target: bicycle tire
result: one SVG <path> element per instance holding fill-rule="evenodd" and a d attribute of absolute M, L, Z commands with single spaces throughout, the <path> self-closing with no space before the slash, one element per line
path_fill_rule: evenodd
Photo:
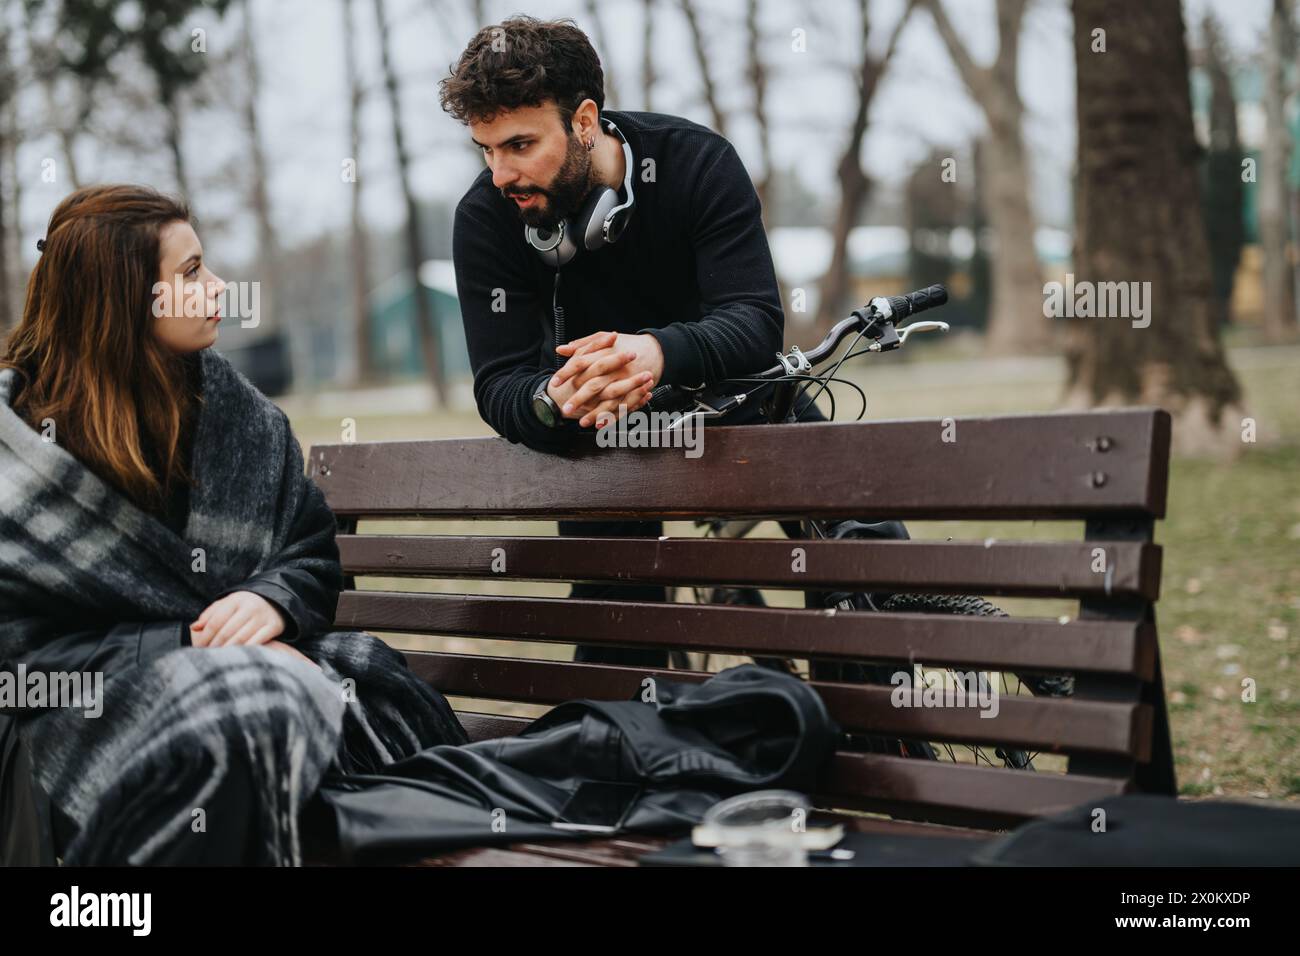
<path fill-rule="evenodd" d="M 979 596 L 901 593 L 887 596 L 877 606 L 877 612 L 908 613 L 935 613 L 974 616 L 1008 617 L 1007 612 Z M 902 756 L 914 759 L 942 760 L 944 751 L 956 762 L 957 758 L 952 746 L 927 741 L 876 735 L 854 734 L 848 738 L 854 748 L 860 751 Z M 850 662 L 810 661 L 810 678 L 858 683 L 888 684 L 892 669 L 886 665 Z M 694 589 L 698 603 L 749 606 L 767 606 L 758 588 L 724 588 Z M 1073 678 L 1061 676 L 1014 676 L 1036 696 L 1071 696 L 1073 691 Z M 1019 748 L 990 747 L 1000 764 L 1008 769 L 1034 771 L 1033 756 Z M 757 665 L 796 674 L 793 661 L 773 658 L 754 658 Z M 975 762 L 994 763 L 981 745 L 961 745 L 964 750 L 969 750 Z"/>

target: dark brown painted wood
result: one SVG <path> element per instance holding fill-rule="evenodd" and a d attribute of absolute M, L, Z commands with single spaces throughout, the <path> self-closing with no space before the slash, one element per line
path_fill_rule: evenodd
<path fill-rule="evenodd" d="M 1071 756 L 1069 763 L 1069 772 L 1129 779 L 1143 792 L 1176 796 L 1178 791 L 1159 650 L 1156 646 L 1152 680 L 1140 681 L 1115 675 L 1086 674 L 1076 679 L 1075 696 L 1080 699 L 1126 703 L 1140 702 L 1150 710 L 1152 717 L 1150 759 L 1140 765 L 1120 757 L 1090 754 Z M 1080 617 L 1085 620 L 1132 622 L 1155 629 L 1154 602 L 1131 598 L 1101 599 L 1093 597 L 1080 600 Z M 1154 519 L 1148 515 L 1137 513 L 1089 519 L 1085 525 L 1085 542 L 1107 540 L 1151 541 L 1154 533 Z"/>
<path fill-rule="evenodd" d="M 1159 596 L 1160 546 L 1129 542 L 1078 542 L 794 541 L 789 539 L 637 538 L 579 538 L 462 536 L 347 535 L 338 538 L 341 559 L 346 573 L 358 575 L 635 583 L 681 585 L 738 585 L 800 589 L 909 591 L 1041 597 L 1086 597 L 1139 596 L 1153 601 Z M 1096 572 L 1095 548 L 1103 549 L 1105 572 Z M 802 549 L 801 564 L 796 565 L 795 548 Z"/>
<path fill-rule="evenodd" d="M 681 448 L 599 448 L 593 434 L 565 455 L 547 454 L 495 438 L 320 445 L 312 449 L 308 470 L 337 514 L 349 516 L 543 517 L 706 517 L 716 515 L 911 518 L 1071 518 L 1134 510 L 1164 516 L 1169 429 L 1168 414 L 1155 408 L 1112 411 L 957 419 L 951 431 L 939 420 L 856 423 L 836 422 L 704 429 L 703 454 L 688 459 Z"/>
<path fill-rule="evenodd" d="M 984 718 L 973 708 L 894 707 L 891 687 L 812 681 L 832 717 L 845 729 L 894 734 L 915 739 L 977 744 L 1008 744 L 1025 749 L 1054 752 L 1083 751 L 1128 755 L 1144 761 L 1150 736 L 1150 707 L 1133 704 L 1113 704 L 999 695 L 997 717 Z M 413 672 L 446 695 L 551 705 L 574 699 L 629 700 L 641 692 L 644 679 L 697 683 L 712 676 L 706 673 L 426 652 L 406 652 L 406 659 Z"/>
<path fill-rule="evenodd" d="M 630 603 L 563 599 L 349 590 L 339 597 L 336 625 L 356 629 L 503 638 L 529 641 L 641 646 L 782 657 L 924 662 L 928 664 L 971 665 L 983 669 L 1049 673 L 1087 671 L 1126 673 L 1150 679 L 1154 648 L 1154 631 L 1131 622 L 1057 622 L 1045 620 L 828 610 L 824 611 L 683 604 Z"/>
<path fill-rule="evenodd" d="M 896 813 L 910 819 L 965 820 L 980 826 L 998 826 L 1020 822 L 1026 819 L 1058 813 L 1075 806 L 1128 792 L 1132 782 L 1113 778 L 1020 771 L 880 755 L 841 752 L 834 755 L 826 775 L 825 793 L 835 806 Z"/>

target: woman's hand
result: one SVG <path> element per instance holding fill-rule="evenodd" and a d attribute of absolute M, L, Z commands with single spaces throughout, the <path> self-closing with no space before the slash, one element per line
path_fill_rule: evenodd
<path fill-rule="evenodd" d="M 270 640 L 263 645 L 268 649 L 279 651 L 289 654 L 289 655 L 319 668 L 320 665 L 308 658 L 295 648 L 277 640 Z"/>
<path fill-rule="evenodd" d="M 276 607 L 259 595 L 248 591 L 236 591 L 214 602 L 203 611 L 197 620 L 190 625 L 192 645 L 196 647 L 214 647 L 239 644 L 266 644 L 284 633 L 284 620 Z"/>

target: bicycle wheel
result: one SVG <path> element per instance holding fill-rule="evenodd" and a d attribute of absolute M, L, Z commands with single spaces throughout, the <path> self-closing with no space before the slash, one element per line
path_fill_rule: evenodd
<path fill-rule="evenodd" d="M 857 733 L 850 735 L 851 746 L 860 751 L 931 760 L 971 763 L 1033 772 L 1034 753 L 994 745 L 966 744 L 898 738 Z M 876 605 L 877 612 L 955 614 L 959 615 L 1005 617 L 1008 613 L 980 597 L 963 595 L 894 594 Z M 810 679 L 854 683 L 888 685 L 898 666 L 883 663 L 814 661 L 810 661 Z M 1073 678 L 1062 676 L 1032 676 L 1003 672 L 996 675 L 999 696 L 1072 696 Z M 758 588 L 688 588 L 696 603 L 763 607 L 767 604 Z M 735 656 L 704 655 L 698 669 L 714 671 L 745 660 Z M 794 660 L 774 658 L 752 658 L 758 665 L 800 675 Z M 989 674 L 979 673 L 979 690 L 987 693 L 991 686 Z M 860 610 L 869 606 L 856 594 L 852 603 Z M 920 665 L 923 671 L 948 670 L 952 669 Z M 674 661 L 675 666 L 683 668 L 691 666 L 685 661 Z"/>
<path fill-rule="evenodd" d="M 990 602 L 976 596 L 923 594 L 895 594 L 884 600 L 879 607 L 881 612 L 904 613 L 927 613 L 993 617 L 1008 617 L 1007 613 Z M 1020 770 L 1034 770 L 1033 759 L 1038 754 L 1001 746 L 928 742 L 929 752 L 924 758 L 998 766 Z M 1020 675 L 1010 672 L 996 672 L 995 684 L 990 679 L 990 673 L 978 672 L 979 692 L 987 692 L 993 684 L 1001 696 L 1037 696 L 1064 697 L 1073 695 L 1073 678 L 1061 675 Z M 946 670 L 953 673 L 950 668 L 927 668 L 923 663 L 917 666 L 922 670 Z"/>

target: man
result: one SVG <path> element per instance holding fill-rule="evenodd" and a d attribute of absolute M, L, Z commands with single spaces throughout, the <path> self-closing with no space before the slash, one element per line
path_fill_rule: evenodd
<path fill-rule="evenodd" d="M 757 195 L 737 152 L 723 136 L 688 120 L 663 114 L 604 110 L 603 69 L 588 39 L 572 22 L 516 17 L 478 32 L 441 85 L 442 107 L 466 125 L 488 164 L 461 199 L 454 219 L 453 258 L 477 401 L 482 418 L 507 439 L 544 451 L 562 451 L 607 412 L 635 411 L 660 384 L 693 386 L 748 375 L 772 366 L 783 345 L 783 313 Z M 659 536 L 662 522 L 559 522 L 561 536 Z M 579 647 L 575 660 L 665 666 L 663 651 Z M 664 601 L 663 587 L 574 585 L 571 597 Z M 762 418 L 753 402 L 713 422 L 746 425 Z M 567 219 L 566 235 L 580 247 L 569 257 L 547 248 Z M 802 420 L 823 417 L 807 400 L 796 412 Z M 892 521 L 883 536 L 907 535 Z"/>

